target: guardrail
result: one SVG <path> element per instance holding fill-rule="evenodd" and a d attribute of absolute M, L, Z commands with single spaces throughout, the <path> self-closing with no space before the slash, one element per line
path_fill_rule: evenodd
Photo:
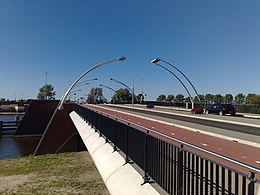
<path fill-rule="evenodd" d="M 247 195 L 254 195 L 258 189 L 260 180 L 256 179 L 256 174 L 260 173 L 259 169 L 207 150 L 150 129 L 126 120 L 107 115 L 76 104 L 73 109 L 94 128 L 100 135 L 105 137 L 107 142 L 111 141 L 114 145 L 115 152 L 118 148 L 125 153 L 125 160 L 127 164 L 131 160 L 137 164 L 144 172 L 143 178 L 145 183 L 152 179 L 162 187 L 168 194 L 210 194 Z M 242 172 L 210 159 L 198 153 L 203 153 L 230 163 L 236 167 L 240 167 L 246 171 Z"/>
<path fill-rule="evenodd" d="M 17 128 L 19 124 L 19 121 L 0 121 L 0 138 L 1 136 L 2 135 L 11 134 L 15 133 L 14 132 Z"/>

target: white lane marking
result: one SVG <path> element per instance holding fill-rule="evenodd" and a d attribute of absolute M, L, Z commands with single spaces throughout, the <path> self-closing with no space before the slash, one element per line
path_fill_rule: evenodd
<path fill-rule="evenodd" d="M 260 161 L 256 161 L 257 164 L 260 164 Z"/>
<path fill-rule="evenodd" d="M 177 127 L 178 128 L 183 128 L 183 129 L 192 131 L 200 133 L 214 137 L 215 137 L 231 141 L 236 140 L 240 143 L 255 147 L 260 148 L 260 144 L 258 143 L 248 141 L 231 137 L 226 136 L 215 133 L 205 131 L 185 126 L 175 124 L 166 122 L 164 121 L 159 121 L 160 123 L 168 125 Z M 109 108 L 106 107 L 105 109 L 109 110 L 116 111 L 119 113 L 120 113 L 137 117 L 152 121 L 157 121 L 157 120 L 150 118 L 144 117 L 136 114 L 126 113 L 128 112 L 119 111 Z M 93 106 L 100 107 L 96 105 L 95 105 L 91 105 Z"/>
<path fill-rule="evenodd" d="M 237 122 L 231 121 L 220 119 L 207 118 L 191 115 L 187 115 L 178 113 L 174 113 L 165 111 L 153 110 L 149 110 L 152 112 L 164 113 L 169 114 L 180 116 L 188 117 L 193 118 L 198 118 L 198 119 L 214 121 L 223 122 L 233 124 L 243 125 L 247 126 L 256 127 L 260 128 L 260 125 L 247 123 Z M 133 108 L 133 107 L 119 105 L 115 105 L 119 107 Z M 133 109 L 140 110 L 146 110 L 146 109 L 134 107 L 135 108 Z"/>
<path fill-rule="evenodd" d="M 246 159 L 248 157 L 242 156 L 241 157 L 241 158 Z"/>
<path fill-rule="evenodd" d="M 204 146 L 209 146 L 205 143 L 199 143 Z"/>

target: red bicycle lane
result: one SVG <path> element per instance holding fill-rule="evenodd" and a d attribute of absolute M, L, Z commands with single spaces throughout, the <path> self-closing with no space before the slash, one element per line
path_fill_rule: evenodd
<path fill-rule="evenodd" d="M 90 108 L 111 116 L 115 117 L 119 119 L 123 119 L 128 121 L 153 130 L 182 141 L 210 151 L 215 153 L 229 158 L 251 166 L 260 169 L 260 148 L 255 147 L 227 140 L 212 136 L 206 135 L 202 133 L 188 130 L 174 126 L 174 124 L 170 124 L 158 121 L 152 119 L 148 119 L 141 116 L 134 115 L 123 112 L 110 109 L 94 105 L 86 105 L 86 107 Z M 232 163 L 219 158 L 215 156 L 209 155 L 190 147 L 184 146 L 184 148 L 207 158 L 215 161 L 242 172 L 249 174 L 249 170 L 241 167 Z M 169 141 L 178 146 L 181 144 L 165 137 L 156 135 L 153 135 L 161 139 Z M 141 131 L 147 131 L 143 129 L 138 127 Z"/>

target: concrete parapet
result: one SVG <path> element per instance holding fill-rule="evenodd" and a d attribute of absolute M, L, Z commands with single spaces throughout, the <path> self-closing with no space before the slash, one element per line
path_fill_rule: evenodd
<path fill-rule="evenodd" d="M 130 164 L 126 164 L 124 159 L 117 151 L 113 151 L 113 147 L 109 144 L 105 142 L 104 138 L 101 137 L 74 111 L 70 113 L 70 116 L 79 133 L 89 152 L 104 181 L 109 191 L 112 195 L 119 194 L 143 194 L 150 194 L 148 195 L 156 194 L 160 194 L 148 183 L 142 185 L 143 181 L 142 177 Z"/>

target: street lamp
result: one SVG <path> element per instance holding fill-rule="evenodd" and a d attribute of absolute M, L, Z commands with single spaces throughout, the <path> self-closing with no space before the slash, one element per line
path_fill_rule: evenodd
<path fill-rule="evenodd" d="M 69 98 L 69 100 L 70 102 L 71 94 L 73 95 L 76 95 L 76 92 L 78 92 L 82 90 L 80 89 L 72 91 L 68 94 Z"/>
<path fill-rule="evenodd" d="M 152 60 L 151 62 L 153 63 L 158 66 L 159 66 L 169 72 L 176 78 L 177 78 L 177 79 L 182 85 L 185 89 L 188 94 L 190 99 L 192 103 L 192 108 L 194 104 L 193 105 L 193 100 L 187 88 L 177 75 L 172 72 L 172 71 L 160 64 L 154 63 Z"/>
<path fill-rule="evenodd" d="M 155 64 L 161 61 L 169 65 L 179 72 L 183 77 L 184 75 L 184 77 L 189 83 L 195 92 L 199 100 L 200 101 L 201 101 L 197 91 L 192 83 L 183 72 L 178 69 L 178 68 L 166 61 L 159 58 L 156 58 L 154 59 L 150 62 Z"/>
<path fill-rule="evenodd" d="M 64 102 L 67 97 L 69 93 L 72 89 L 78 82 L 80 79 L 90 72 L 99 67 L 103 65 L 119 61 L 123 61 L 127 58 L 123 57 L 118 57 L 120 58 L 116 58 L 102 62 L 94 66 L 88 70 L 83 73 L 83 74 L 79 76 L 69 88 L 63 96 L 60 101 L 57 108 L 59 110 L 61 110 Z"/>
<path fill-rule="evenodd" d="M 89 80 L 82 81 L 76 84 L 76 86 L 81 85 L 82 83 L 82 85 L 86 83 L 86 84 L 90 84 L 87 82 L 91 81 L 98 80 L 97 78 L 93 78 L 91 79 L 87 79 Z"/>
<path fill-rule="evenodd" d="M 109 80 L 115 81 L 115 82 L 120 84 L 124 86 L 131 92 L 132 92 L 132 107 L 134 104 L 134 99 L 133 98 L 135 95 L 133 90 L 125 84 L 115 79 L 111 78 Z M 137 97 L 136 100 L 138 100 Z"/>
<path fill-rule="evenodd" d="M 115 94 L 117 92 L 112 88 L 105 85 L 100 84 L 99 86 L 102 87 L 112 90 Z M 122 97 L 118 97 L 122 100 L 120 101 L 123 102 L 123 101 Z M 111 99 L 112 99 L 112 98 L 111 97 Z"/>

